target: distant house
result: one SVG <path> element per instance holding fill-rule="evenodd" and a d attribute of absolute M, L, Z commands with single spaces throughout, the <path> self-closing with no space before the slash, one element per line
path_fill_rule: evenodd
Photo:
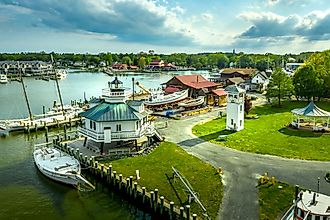
<path fill-rule="evenodd" d="M 268 84 L 269 84 L 269 81 L 270 75 L 267 74 L 267 72 L 261 71 L 262 72 L 258 72 L 251 80 L 251 83 L 256 85 L 260 85 L 258 86 L 260 90 L 264 90 L 266 89 Z"/>
<path fill-rule="evenodd" d="M 220 76 L 223 82 L 224 81 L 229 78 L 241 77 L 242 79 L 247 80 L 251 78 L 257 71 L 257 69 L 247 68 L 227 68 L 220 70 Z"/>
<path fill-rule="evenodd" d="M 301 66 L 305 64 L 303 63 L 286 63 L 284 70 L 289 76 L 295 75 L 294 74 L 294 72 Z"/>
<path fill-rule="evenodd" d="M 166 92 L 166 88 L 189 89 L 189 96 L 195 98 L 201 95 L 205 95 L 215 89 L 219 86 L 219 84 L 212 82 L 209 81 L 202 76 L 200 75 L 184 75 L 180 76 L 175 76 L 167 82 L 163 84 L 166 87 L 165 90 Z"/>
<path fill-rule="evenodd" d="M 138 70 L 140 68 L 137 66 L 131 65 L 127 67 L 129 68 L 127 69 L 134 70 Z"/>
<path fill-rule="evenodd" d="M 225 79 L 227 80 L 225 81 L 227 86 L 230 85 L 238 85 L 246 81 L 242 78 L 240 77 L 234 77 L 232 78 Z"/>
<path fill-rule="evenodd" d="M 128 67 L 127 64 L 115 63 L 112 65 L 112 69 L 119 70 L 127 70 Z"/>
<path fill-rule="evenodd" d="M 150 64 L 149 66 L 156 67 L 154 68 L 159 68 L 164 67 L 165 64 L 163 60 L 153 60 Z"/>

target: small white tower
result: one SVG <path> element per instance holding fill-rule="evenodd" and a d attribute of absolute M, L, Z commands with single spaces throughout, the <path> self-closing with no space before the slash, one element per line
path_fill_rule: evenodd
<path fill-rule="evenodd" d="M 227 98 L 227 106 L 226 115 L 227 113 L 226 120 L 226 129 L 228 130 L 239 131 L 243 129 L 244 129 L 244 106 L 245 94 L 245 90 L 244 90 L 240 88 L 235 85 L 231 85 L 227 87 L 226 87 L 225 91 L 228 93 Z"/>

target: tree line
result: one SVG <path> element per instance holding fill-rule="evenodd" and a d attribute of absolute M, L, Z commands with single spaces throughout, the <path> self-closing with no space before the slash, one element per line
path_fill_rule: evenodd
<path fill-rule="evenodd" d="M 270 98 L 276 98 L 278 101 L 278 105 L 281 105 L 281 99 L 288 97 L 295 96 L 297 100 L 304 99 L 318 101 L 322 98 L 330 98 L 330 50 L 326 50 L 326 51 L 314 53 L 306 60 L 304 64 L 297 69 L 292 77 L 285 73 L 282 68 L 277 68 L 272 75 L 272 77 L 268 86 L 266 97 Z"/>
<path fill-rule="evenodd" d="M 296 62 L 304 62 L 311 54 L 310 52 L 295 54 L 290 54 L 280 55 L 268 53 L 264 54 L 246 54 L 242 52 L 238 53 L 233 52 L 229 53 L 220 52 L 216 53 L 208 53 L 190 54 L 184 53 L 162 54 L 155 54 L 151 49 L 149 52 L 131 53 L 112 53 L 86 54 L 62 53 L 51 53 L 56 61 L 68 66 L 75 62 L 82 62 L 88 65 L 98 66 L 102 61 L 107 65 L 111 65 L 114 63 L 121 63 L 129 65 L 135 65 L 141 68 L 149 64 L 154 60 L 163 60 L 164 62 L 173 64 L 177 66 L 193 67 L 199 69 L 223 68 L 227 67 L 248 68 L 256 68 L 262 71 L 268 69 L 268 68 L 273 69 L 284 65 L 284 63 L 290 62 L 290 59 Z M 48 62 L 50 62 L 50 53 L 42 52 L 36 53 L 0 53 L 0 61 L 9 60 L 18 61 L 27 60 L 38 60 Z"/>

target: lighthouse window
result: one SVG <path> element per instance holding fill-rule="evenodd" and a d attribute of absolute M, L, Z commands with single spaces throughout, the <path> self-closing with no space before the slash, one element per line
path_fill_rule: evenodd
<path fill-rule="evenodd" d="M 96 122 L 93 122 L 93 129 L 96 130 Z"/>
<path fill-rule="evenodd" d="M 93 124 L 91 120 L 90 122 L 90 129 L 94 128 L 93 127 Z"/>
<path fill-rule="evenodd" d="M 231 120 L 231 124 L 232 126 L 234 122 L 232 118 Z"/>
<path fill-rule="evenodd" d="M 234 95 L 234 98 L 237 99 L 237 95 Z"/>
<path fill-rule="evenodd" d="M 121 131 L 121 124 L 117 124 L 116 127 L 116 131 Z"/>
<path fill-rule="evenodd" d="M 242 112 L 242 105 L 240 105 L 240 112 Z"/>
<path fill-rule="evenodd" d="M 240 126 L 242 126 L 242 120 L 240 120 Z"/>

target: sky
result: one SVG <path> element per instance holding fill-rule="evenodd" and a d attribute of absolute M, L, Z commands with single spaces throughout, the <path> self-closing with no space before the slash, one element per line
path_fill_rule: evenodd
<path fill-rule="evenodd" d="M 125 53 L 135 53 L 152 50 L 156 53 L 174 53 L 229 52 L 234 51 L 248 53 L 276 53 L 281 54 L 323 50 L 330 49 L 330 0 L 174 0 L 31 0 L 0 0 L 0 52 L 36 52 L 40 51 L 51 52 L 98 53 L 102 52 Z"/>

